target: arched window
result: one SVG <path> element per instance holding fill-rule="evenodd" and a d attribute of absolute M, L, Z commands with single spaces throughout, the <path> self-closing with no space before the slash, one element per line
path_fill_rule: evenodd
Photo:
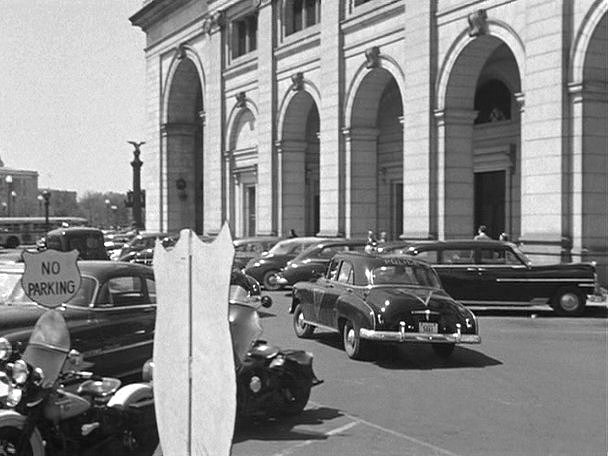
<path fill-rule="evenodd" d="M 475 94 L 474 109 L 479 112 L 474 124 L 480 124 L 507 120 L 511 119 L 511 94 L 507 86 L 502 82 L 496 79 L 492 79 L 479 86 Z"/>

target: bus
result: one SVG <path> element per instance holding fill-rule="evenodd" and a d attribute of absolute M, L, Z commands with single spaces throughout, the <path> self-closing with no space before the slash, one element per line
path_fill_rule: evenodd
<path fill-rule="evenodd" d="M 21 245 L 33 245 L 50 230 L 64 226 L 88 226 L 88 219 L 80 217 L 49 217 L 47 222 L 45 217 L 0 217 L 0 245 L 9 248 L 15 248 Z"/>

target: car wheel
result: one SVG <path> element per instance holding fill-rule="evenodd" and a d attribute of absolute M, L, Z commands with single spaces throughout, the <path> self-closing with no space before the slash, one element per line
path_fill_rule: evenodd
<path fill-rule="evenodd" d="M 304 322 L 304 316 L 302 311 L 301 304 L 298 304 L 294 310 L 293 321 L 293 326 L 295 334 L 299 338 L 307 338 L 311 337 L 315 329 L 315 327 Z"/>
<path fill-rule="evenodd" d="M 573 287 L 563 288 L 558 291 L 553 298 L 551 304 L 556 313 L 565 316 L 577 316 L 583 313 L 586 303 L 586 295 L 580 290 Z"/>
<path fill-rule="evenodd" d="M 273 270 L 269 270 L 264 274 L 262 282 L 265 289 L 269 291 L 275 291 L 280 289 L 281 287 L 277 280 L 277 272 L 279 271 Z"/>
<path fill-rule="evenodd" d="M 4 427 L 0 429 L 0 455 L 16 455 L 21 437 L 21 430 L 13 427 Z M 33 451 L 30 442 L 25 441 L 24 444 L 25 447 L 20 449 L 19 454 L 23 456 L 33 456 Z"/>
<path fill-rule="evenodd" d="M 432 344 L 432 347 L 436 355 L 443 358 L 447 358 L 453 353 L 455 346 L 455 344 L 451 343 L 443 343 L 439 344 Z"/>
<path fill-rule="evenodd" d="M 369 353 L 367 341 L 360 339 L 359 328 L 350 321 L 345 322 L 342 333 L 344 350 L 349 358 L 358 360 L 362 360 L 368 357 Z"/>

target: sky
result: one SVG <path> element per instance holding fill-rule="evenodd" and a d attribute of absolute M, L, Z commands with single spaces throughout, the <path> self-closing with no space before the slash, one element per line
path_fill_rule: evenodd
<path fill-rule="evenodd" d="M 145 33 L 129 22 L 129 18 L 142 7 L 143 0 L 0 0 L 0 158 L 6 167 L 33 170 L 39 172 L 39 187 L 77 191 L 80 198 L 87 192 L 125 192 L 132 187 L 132 147 L 127 140 L 144 141 L 145 99 Z M 141 156 L 145 168 L 146 152 L 144 144 Z"/>

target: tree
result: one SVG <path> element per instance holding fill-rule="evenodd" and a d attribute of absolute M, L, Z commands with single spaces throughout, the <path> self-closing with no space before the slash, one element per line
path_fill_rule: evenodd
<path fill-rule="evenodd" d="M 126 194 L 111 192 L 102 193 L 88 191 L 84 195 L 78 202 L 79 207 L 84 217 L 88 218 L 90 226 L 96 226 L 102 228 L 130 227 L 132 221 L 132 217 L 130 211 L 125 205 Z"/>

